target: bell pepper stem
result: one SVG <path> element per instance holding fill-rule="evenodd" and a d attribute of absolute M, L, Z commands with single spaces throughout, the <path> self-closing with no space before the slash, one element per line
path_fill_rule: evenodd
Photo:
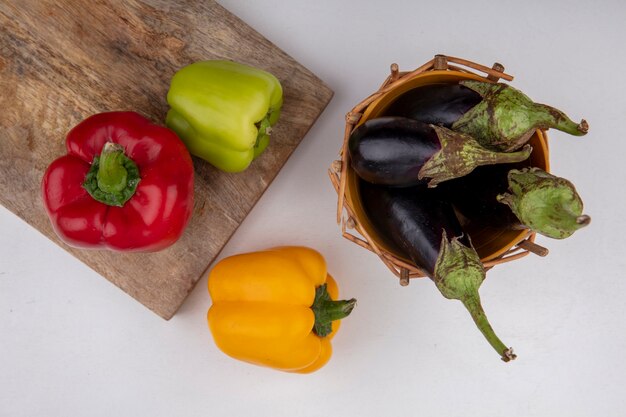
<path fill-rule="evenodd" d="M 270 123 L 271 112 L 269 112 L 264 116 L 265 117 L 255 124 L 257 127 L 258 131 L 258 135 L 259 137 L 263 135 L 270 135 L 271 133 L 271 121 Z"/>
<path fill-rule="evenodd" d="M 111 142 L 107 142 L 104 146 L 100 156 L 99 166 L 97 174 L 97 179 L 98 187 L 103 191 L 109 193 L 114 193 L 119 192 L 127 186 L 128 173 L 123 164 L 124 150 L 121 145 Z"/>
<path fill-rule="evenodd" d="M 254 147 L 258 147 L 262 139 L 266 136 L 270 136 L 272 131 L 270 119 L 271 114 L 269 111 L 260 121 L 255 124 L 258 130 L 257 137 Z"/>
<path fill-rule="evenodd" d="M 107 142 L 104 146 L 100 155 L 95 156 L 90 169 L 85 178 L 83 186 L 94 199 L 108 205 L 121 207 L 133 196 L 140 180 L 138 167 L 132 160 L 125 155 L 124 149 L 121 145 L 111 142 Z"/>
<path fill-rule="evenodd" d="M 324 337 L 331 333 L 333 321 L 342 319 L 348 316 L 356 305 L 356 299 L 344 300 L 332 300 L 327 290 L 327 283 L 316 288 L 315 300 L 311 308 L 313 310 L 315 317 L 314 331 L 319 337 Z"/>
<path fill-rule="evenodd" d="M 272 130 L 272 125 L 270 120 L 272 115 L 271 109 L 260 121 L 255 124 L 258 131 L 256 141 L 253 148 L 253 158 L 256 159 L 267 147 L 269 143 Z"/>

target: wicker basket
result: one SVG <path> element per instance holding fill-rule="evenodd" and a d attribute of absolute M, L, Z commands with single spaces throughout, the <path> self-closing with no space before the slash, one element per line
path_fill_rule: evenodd
<path fill-rule="evenodd" d="M 334 161 L 328 172 L 332 183 L 338 195 L 337 219 L 344 237 L 354 243 L 377 254 L 394 275 L 399 278 L 401 285 L 408 285 L 410 279 L 425 277 L 424 273 L 409 260 L 396 253 L 379 238 L 364 212 L 358 195 L 357 178 L 350 166 L 349 155 L 347 148 L 350 134 L 360 124 L 371 118 L 379 116 L 394 99 L 405 92 L 418 86 L 444 82 L 457 82 L 463 79 L 472 79 L 492 82 L 496 82 L 500 79 L 512 81 L 513 77 L 504 73 L 504 67 L 497 63 L 491 68 L 462 59 L 437 54 L 433 59 L 411 72 L 400 72 L 396 63 L 391 65 L 391 73 L 378 90 L 353 108 L 346 116 L 346 124 L 343 145 L 339 154 L 341 160 Z M 474 243 L 481 239 L 481 247 L 477 249 L 486 268 L 519 259 L 531 253 L 541 256 L 547 256 L 547 249 L 534 243 L 535 233 L 527 231 L 516 231 L 498 232 L 491 230 L 478 239 L 474 236 Z M 537 130 L 530 140 L 533 150 L 530 159 L 531 164 L 549 172 L 549 156 L 545 131 Z M 352 228 L 356 233 L 347 230 Z"/>

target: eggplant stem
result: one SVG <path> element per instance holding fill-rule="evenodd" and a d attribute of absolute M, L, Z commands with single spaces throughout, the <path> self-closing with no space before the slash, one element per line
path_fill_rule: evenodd
<path fill-rule="evenodd" d="M 548 128 L 553 128 L 575 136 L 583 136 L 588 132 L 589 126 L 586 120 L 582 119 L 580 123 L 577 123 L 571 120 L 566 114 L 559 110 L 547 105 L 536 103 L 534 107 L 536 120 L 537 120 L 536 127 L 545 129 Z"/>
<path fill-rule="evenodd" d="M 474 296 L 464 297 L 461 301 L 469 312 L 478 328 L 493 348 L 501 355 L 501 358 L 505 363 L 515 359 L 516 357 L 511 347 L 507 347 L 498 337 L 495 333 L 489 322 L 481 304 L 479 295 L 477 294 Z"/>
<path fill-rule="evenodd" d="M 435 125 L 429 125 L 435 132 L 440 143 L 440 149 L 424 163 L 418 174 L 418 180 L 429 179 L 428 186 L 433 187 L 442 182 L 467 175 L 479 166 L 520 162 L 529 158 L 533 148 L 528 144 L 517 152 L 499 152 L 487 149 L 478 143 L 475 139 L 468 135 Z"/>

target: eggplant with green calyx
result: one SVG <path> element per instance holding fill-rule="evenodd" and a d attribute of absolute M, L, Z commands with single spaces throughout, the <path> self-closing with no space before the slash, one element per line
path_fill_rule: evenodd
<path fill-rule="evenodd" d="M 514 230 L 529 229 L 545 236 L 557 239 L 567 238 L 577 230 L 589 224 L 591 219 L 588 215 L 582 214 L 583 203 L 573 184 L 565 179 L 552 175 L 538 168 L 520 167 L 521 164 L 505 164 L 479 168 L 465 177 L 442 184 L 438 189 L 441 196 L 451 202 L 462 217 L 467 220 L 466 229 L 479 229 L 483 227 L 489 227 Z"/>
<path fill-rule="evenodd" d="M 508 192 L 497 195 L 497 201 L 507 205 L 519 220 L 522 225 L 534 231 L 550 238 L 561 239 L 567 238 L 579 229 L 589 224 L 591 220 L 590 216 L 582 214 L 583 203 L 574 186 L 570 181 L 550 174 L 538 168 L 526 168 L 521 170 L 512 170 L 507 173 Z"/>
<path fill-rule="evenodd" d="M 480 331 L 505 362 L 515 359 L 516 355 L 497 336 L 489 323 L 481 304 L 478 290 L 485 277 L 485 269 L 469 240 L 463 233 L 450 203 L 438 197 L 438 194 L 424 186 L 401 188 L 381 186 L 360 181 L 360 198 L 366 214 L 379 235 L 396 246 L 432 279 L 444 297 L 461 301 L 469 312 Z"/>
<path fill-rule="evenodd" d="M 478 166 L 485 165 L 521 161 L 528 158 L 533 149 L 528 145 L 518 152 L 495 152 L 484 148 L 470 136 L 440 126 L 428 125 L 412 119 L 396 117 L 384 117 L 369 120 L 356 128 L 350 136 L 348 146 L 352 168 L 360 178 L 372 183 L 393 186 L 410 186 L 427 183 L 429 187 L 434 187 L 441 182 L 466 175 Z"/>
<path fill-rule="evenodd" d="M 510 151 L 518 149 L 528 141 L 536 129 L 544 129 L 553 128 L 577 136 L 585 135 L 588 130 L 588 124 L 584 119 L 579 123 L 575 123 L 559 110 L 543 104 L 535 103 L 523 93 L 507 84 L 482 82 L 473 80 L 464 80 L 456 84 L 434 84 L 416 88 L 407 92 L 394 101 L 385 112 L 386 115 L 408 117 L 427 123 L 440 125 L 470 135 L 487 148 L 502 151 Z"/>
<path fill-rule="evenodd" d="M 582 214 L 583 203 L 573 184 L 565 179 L 552 175 L 538 168 L 523 167 L 521 163 L 481 167 L 465 177 L 449 181 L 437 188 L 440 196 L 453 204 L 457 211 L 467 222 L 466 230 L 479 230 L 486 227 L 514 230 L 529 229 L 542 235 L 556 239 L 563 239 L 570 236 L 577 230 L 589 224 L 592 219 L 587 215 Z"/>

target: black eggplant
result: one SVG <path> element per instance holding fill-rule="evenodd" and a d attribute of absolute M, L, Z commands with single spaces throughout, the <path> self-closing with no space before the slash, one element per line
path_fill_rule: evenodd
<path fill-rule="evenodd" d="M 396 99 L 385 112 L 386 115 L 407 117 L 427 123 L 449 128 L 467 112 L 482 101 L 482 96 L 473 90 L 460 84 L 445 84 L 441 83 L 422 86 L 408 91 Z"/>
<path fill-rule="evenodd" d="M 450 203 L 442 199 L 426 187 L 395 188 L 371 184 L 360 180 L 360 195 L 365 212 L 379 234 L 395 244 L 421 269 L 432 279 L 444 297 L 461 301 L 469 312 L 477 326 L 491 345 L 501 356 L 502 360 L 508 362 L 516 357 L 512 349 L 503 344 L 490 325 L 481 304 L 478 290 L 485 277 L 485 270 L 476 252 L 467 238 L 463 233 Z"/>
<path fill-rule="evenodd" d="M 577 230 L 589 224 L 591 220 L 590 216 L 582 214 L 583 202 L 572 183 L 564 179 L 548 173 L 538 168 L 527 167 L 519 169 L 511 165 L 497 165 L 481 168 L 463 178 L 448 182 L 438 189 L 442 197 L 452 202 L 459 213 L 471 223 L 474 229 L 488 226 L 496 228 L 520 229 L 527 228 L 550 238 L 561 239 L 569 237 Z"/>
<path fill-rule="evenodd" d="M 521 161 L 528 158 L 533 149 L 528 145 L 518 152 L 496 152 L 486 149 L 480 145 L 470 136 L 434 125 L 428 125 L 412 119 L 397 117 L 384 117 L 368 120 L 353 131 L 350 137 L 348 146 L 352 168 L 360 178 L 372 183 L 395 186 L 411 186 L 428 182 L 428 186 L 433 187 L 441 182 L 466 175 L 478 166 L 485 165 Z"/>
<path fill-rule="evenodd" d="M 390 104 L 384 115 L 407 117 L 427 123 L 440 125 L 472 136 L 482 145 L 488 148 L 501 151 L 510 151 L 518 149 L 527 142 L 536 129 L 554 128 L 576 136 L 586 135 L 589 126 L 585 120 L 575 123 L 559 110 L 543 104 L 535 103 L 520 91 L 506 84 L 498 83 L 490 83 L 472 80 L 465 80 L 455 84 L 436 84 L 415 88 L 405 93 Z"/>
<path fill-rule="evenodd" d="M 487 227 L 499 229 L 519 230 L 525 228 L 507 205 L 497 201 L 497 196 L 508 191 L 508 172 L 512 169 L 522 169 L 528 163 L 519 163 L 517 164 L 503 164 L 481 167 L 464 177 L 452 180 L 440 185 L 437 189 L 441 197 L 452 203 L 460 217 L 465 230 L 481 230 Z"/>

